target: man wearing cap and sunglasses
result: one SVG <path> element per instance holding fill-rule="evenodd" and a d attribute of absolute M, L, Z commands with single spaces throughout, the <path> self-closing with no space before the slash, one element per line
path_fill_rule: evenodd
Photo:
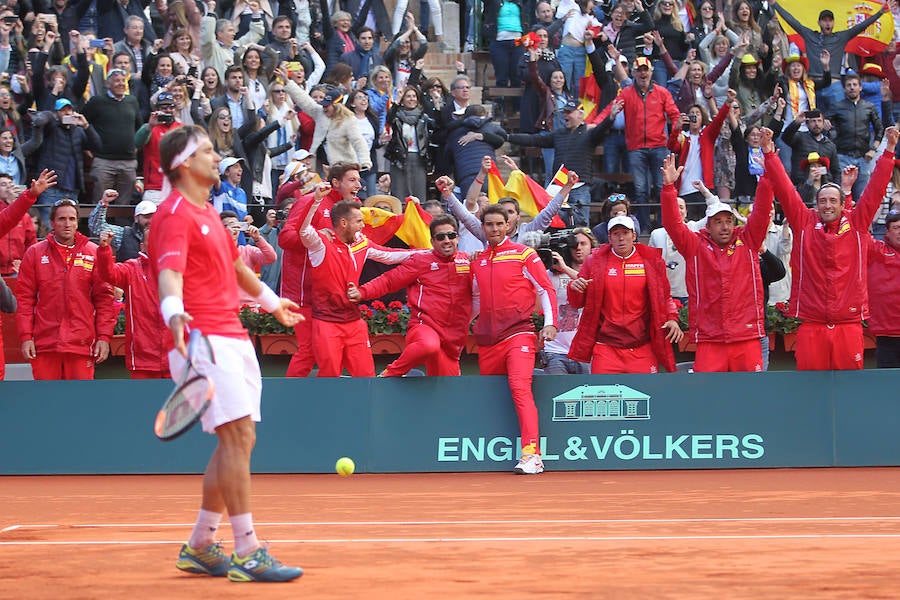
<path fill-rule="evenodd" d="M 44 190 L 36 204 L 40 212 L 42 221 L 49 226 L 50 207 L 57 201 L 63 198 L 76 198 L 85 191 L 83 156 L 85 149 L 94 152 L 100 149 L 103 143 L 97 131 L 88 122 L 83 115 L 76 113 L 70 101 L 63 98 L 55 102 L 55 112 L 43 111 L 36 114 L 33 119 L 32 138 L 22 145 L 22 152 L 27 157 L 37 152 L 37 171 L 51 170 L 57 173 L 57 185 Z"/>
<path fill-rule="evenodd" d="M 428 376 L 460 376 L 459 358 L 467 337 L 472 308 L 472 278 L 468 255 L 458 250 L 458 227 L 454 216 L 444 214 L 434 218 L 429 225 L 433 252 L 416 254 L 393 269 L 358 287 L 352 285 L 347 291 L 348 298 L 354 303 L 380 297 L 408 287 L 407 295 L 411 315 L 404 351 L 378 376 L 387 377 L 403 376 L 416 366 L 425 364 Z"/>
<path fill-rule="evenodd" d="M 870 241 L 869 228 L 883 198 L 894 167 L 894 153 L 900 134 L 896 126 L 885 129 L 886 146 L 859 201 L 852 210 L 846 210 L 844 194 L 839 184 L 827 183 L 818 190 L 815 208 L 806 208 L 773 151 L 763 146 L 766 164 L 763 180 L 769 180 L 796 235 L 791 257 L 792 285 L 789 316 L 802 319 L 795 349 L 798 370 L 863 369 L 863 338 L 862 321 L 869 316 L 866 269 Z"/>
<path fill-rule="evenodd" d="M 151 113 L 149 120 L 139 128 L 135 135 L 136 144 L 143 149 L 143 161 L 144 191 L 142 199 L 151 201 L 158 205 L 162 201 L 163 177 L 160 165 L 159 146 L 162 136 L 172 129 L 182 125 L 178 118 L 172 92 L 165 90 L 157 94 L 156 103 L 157 111 Z"/>
<path fill-rule="evenodd" d="M 761 339 L 765 334 L 764 292 L 760 269 L 759 250 L 765 239 L 774 198 L 768 182 L 762 179 L 759 183 L 752 210 L 745 226 L 735 226 L 735 216 L 730 205 L 717 201 L 706 208 L 707 226 L 696 233 L 689 229 L 679 211 L 675 184 L 684 168 L 676 167 L 674 155 L 669 155 L 664 162 L 662 173 L 664 185 L 661 196 L 663 225 L 687 264 L 686 274 L 689 302 L 689 339 L 697 344 L 694 368 L 696 372 L 763 371 Z M 764 151 L 774 152 L 771 129 L 761 143 Z"/>

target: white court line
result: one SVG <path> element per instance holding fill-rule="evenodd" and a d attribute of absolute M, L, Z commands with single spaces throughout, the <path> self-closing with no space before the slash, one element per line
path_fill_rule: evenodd
<path fill-rule="evenodd" d="M 382 526 L 386 527 L 403 526 L 458 525 L 507 525 L 519 523 L 556 525 L 615 524 L 728 523 L 755 522 L 784 523 L 793 522 L 843 522 L 900 521 L 900 516 L 839 516 L 835 517 L 768 517 L 746 518 L 673 518 L 651 519 L 540 519 L 523 521 L 503 520 L 460 520 L 406 521 L 332 521 L 310 522 L 255 522 L 256 527 L 285 526 L 295 527 L 316 526 Z M 74 528 L 159 528 L 192 527 L 194 523 L 100 523 L 96 524 L 58 524 L 16 525 L 0 530 L 0 533 L 20 529 L 49 528 L 59 527 Z M 223 522 L 221 526 L 230 526 L 229 522 Z"/>
<path fill-rule="evenodd" d="M 647 541 L 697 541 L 730 540 L 797 540 L 812 539 L 817 540 L 840 539 L 899 539 L 900 534 L 793 534 L 789 535 L 696 535 L 674 536 L 546 536 L 512 537 L 410 538 L 311 539 L 269 539 L 267 543 L 284 544 L 379 544 L 460 543 L 547 542 L 561 541 L 566 542 L 579 541 L 594 542 Z M 161 541 L 125 541 L 119 540 L 95 541 L 42 541 L 0 542 L 0 546 L 84 546 L 107 545 L 174 545 L 183 543 L 184 539 Z"/>

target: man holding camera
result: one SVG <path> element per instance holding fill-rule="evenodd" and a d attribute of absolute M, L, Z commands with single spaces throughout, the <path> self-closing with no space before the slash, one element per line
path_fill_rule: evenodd
<path fill-rule="evenodd" d="M 591 373 L 657 373 L 661 364 L 669 373 L 676 370 L 671 342 L 679 342 L 683 335 L 678 323 L 678 313 L 672 300 L 664 262 L 660 250 L 638 243 L 633 220 L 627 216 L 616 216 L 607 224 L 609 241 L 592 252 L 577 275 L 568 286 L 568 299 L 571 306 L 584 309 L 578 329 L 571 344 L 570 359 L 591 363 Z"/>
<path fill-rule="evenodd" d="M 161 91 L 157 97 L 157 110 L 151 114 L 148 122 L 140 127 L 135 135 L 136 146 L 143 147 L 144 181 L 144 191 L 142 199 L 151 201 L 158 205 L 163 200 L 162 193 L 163 175 L 160 167 L 159 144 L 162 137 L 170 130 L 182 125 L 176 118 L 173 94 L 168 91 Z"/>

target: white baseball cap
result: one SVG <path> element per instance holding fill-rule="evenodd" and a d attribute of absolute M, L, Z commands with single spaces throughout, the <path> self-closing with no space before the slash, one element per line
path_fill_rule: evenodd
<path fill-rule="evenodd" d="M 239 162 L 243 162 L 243 158 L 228 157 L 221 160 L 219 164 L 219 170 L 220 174 L 224 174 L 228 168 L 238 163 Z"/>
<path fill-rule="evenodd" d="M 620 215 L 613 218 L 609 220 L 608 225 L 608 232 L 612 230 L 615 226 L 622 226 L 635 232 L 634 222 L 630 216 L 624 216 Z"/>
<path fill-rule="evenodd" d="M 149 215 L 154 214 L 157 210 L 157 205 L 153 202 L 149 200 L 144 200 L 135 205 L 134 215 L 135 217 L 143 215 Z"/>
<path fill-rule="evenodd" d="M 297 161 L 303 160 L 313 155 L 308 151 L 304 149 L 301 149 L 294 152 L 292 158 Z"/>
<path fill-rule="evenodd" d="M 717 214 L 723 212 L 727 212 L 733 214 L 732 206 L 728 204 L 719 201 L 713 203 L 707 207 L 705 214 L 707 218 L 711 218 Z"/>

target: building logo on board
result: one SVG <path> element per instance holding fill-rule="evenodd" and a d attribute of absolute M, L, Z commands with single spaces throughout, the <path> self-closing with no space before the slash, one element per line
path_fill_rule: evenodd
<path fill-rule="evenodd" d="M 623 385 L 581 385 L 553 398 L 553 421 L 571 422 L 576 421 L 625 421 L 650 419 L 650 396 Z"/>

